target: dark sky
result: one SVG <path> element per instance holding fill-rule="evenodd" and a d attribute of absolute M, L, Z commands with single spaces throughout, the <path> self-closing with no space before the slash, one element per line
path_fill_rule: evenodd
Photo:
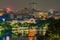
<path fill-rule="evenodd" d="M 29 5 L 29 3 L 34 2 L 34 0 L 0 0 L 0 8 L 4 8 L 4 7 L 8 6 L 14 9 L 14 10 L 19 9 L 26 7 L 30 6 Z M 37 8 L 40 10 L 48 10 L 52 8 L 56 9 L 60 9 L 60 0 L 37 0 L 35 1 L 39 3 L 37 3 Z"/>

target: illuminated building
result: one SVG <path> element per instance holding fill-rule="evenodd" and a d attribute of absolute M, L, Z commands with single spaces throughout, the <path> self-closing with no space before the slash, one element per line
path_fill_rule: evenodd
<path fill-rule="evenodd" d="M 24 22 L 31 23 L 36 23 L 35 19 L 31 18 L 32 19 L 27 19 L 23 21 L 19 21 L 22 23 L 26 23 Z"/>
<path fill-rule="evenodd" d="M 13 20 L 12 19 L 11 24 L 18 23 L 18 20 Z"/>
<path fill-rule="evenodd" d="M 53 18 L 58 19 L 60 19 L 60 15 L 54 15 Z"/>
<path fill-rule="evenodd" d="M 34 18 L 44 19 L 46 19 L 50 16 L 48 16 L 49 12 L 43 11 L 39 12 L 34 12 L 34 16 L 33 14 Z"/>
<path fill-rule="evenodd" d="M 28 30 L 28 37 L 29 35 L 28 40 L 34 40 L 32 39 L 36 40 L 36 36 L 35 36 L 37 32 L 36 30 L 37 29 L 33 27 L 33 28 Z"/>

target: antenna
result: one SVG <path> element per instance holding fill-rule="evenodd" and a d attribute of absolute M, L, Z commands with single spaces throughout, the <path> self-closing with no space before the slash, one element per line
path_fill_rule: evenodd
<path fill-rule="evenodd" d="M 33 0 L 30 4 L 29 2 L 30 8 L 36 9 L 37 7 L 37 3 L 38 1 L 37 0 Z"/>

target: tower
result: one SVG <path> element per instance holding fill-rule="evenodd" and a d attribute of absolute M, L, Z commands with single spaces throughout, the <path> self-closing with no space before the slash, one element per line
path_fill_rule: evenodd
<path fill-rule="evenodd" d="M 29 3 L 30 8 L 35 9 L 37 9 L 37 6 L 38 0 L 33 0 L 33 1 Z"/>

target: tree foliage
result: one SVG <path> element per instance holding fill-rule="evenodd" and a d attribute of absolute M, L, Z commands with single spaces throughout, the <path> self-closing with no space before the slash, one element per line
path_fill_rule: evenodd
<path fill-rule="evenodd" d="M 60 18 L 59 20 L 55 20 L 55 19 L 51 21 L 48 27 L 47 34 L 46 32 L 45 39 L 48 40 L 48 39 L 51 40 L 60 40 L 60 30 L 59 32 L 60 26 Z"/>

